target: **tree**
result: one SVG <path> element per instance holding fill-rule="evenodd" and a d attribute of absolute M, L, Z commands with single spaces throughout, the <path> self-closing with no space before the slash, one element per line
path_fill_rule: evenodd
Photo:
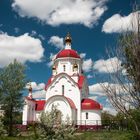
<path fill-rule="evenodd" d="M 13 135 L 13 124 L 14 124 L 17 112 L 19 112 L 21 109 L 23 104 L 22 95 L 23 88 L 24 88 L 26 83 L 24 71 L 25 69 L 24 65 L 23 65 L 15 60 L 14 61 L 14 62 L 9 64 L 7 67 L 3 68 L 0 72 L 0 83 L 1 101 L 2 108 L 4 111 L 4 123 L 6 127 L 7 125 L 7 131 L 10 136 Z"/>
<path fill-rule="evenodd" d="M 42 113 L 40 118 L 40 122 L 36 124 L 33 124 L 32 128 L 33 126 L 34 133 L 37 139 L 40 140 L 44 139 L 45 140 L 63 140 L 72 139 L 74 136 L 75 129 L 73 125 L 71 124 L 69 120 L 68 120 L 65 122 L 64 123 L 61 119 L 62 115 L 60 111 L 58 110 L 56 106 L 52 106 L 52 110 L 49 112 L 44 113 L 46 112 L 44 112 Z"/>
<path fill-rule="evenodd" d="M 2 117 L 0 117 L 0 136 L 2 136 L 8 133 L 6 131 L 3 124 Z"/>
<path fill-rule="evenodd" d="M 109 125 L 109 124 L 113 119 L 114 121 L 115 116 L 111 115 L 109 112 L 105 111 L 103 111 L 101 115 L 102 123 L 102 125 Z"/>
<path fill-rule="evenodd" d="M 112 69 L 116 70 L 112 73 L 108 71 L 109 73 L 108 83 L 101 83 L 101 85 L 111 103 L 119 113 L 120 111 L 126 119 L 132 122 L 136 132 L 139 133 L 140 125 L 140 121 L 137 120 L 132 110 L 137 111 L 135 112 L 140 112 L 140 37 L 140 33 L 135 31 L 137 30 L 131 32 L 129 31 L 120 35 L 118 40 L 117 48 L 115 48 L 115 51 L 111 52 L 112 56 L 116 57 L 121 61 L 121 65 L 117 62 L 116 61 L 114 66 L 113 63 L 115 62 L 109 62 L 112 64 Z M 125 69 L 125 74 L 124 72 Z"/>

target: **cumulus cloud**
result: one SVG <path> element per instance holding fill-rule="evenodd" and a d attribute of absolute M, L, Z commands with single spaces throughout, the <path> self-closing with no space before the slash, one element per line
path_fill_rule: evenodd
<path fill-rule="evenodd" d="M 15 59 L 17 59 L 19 62 L 24 63 L 28 61 L 33 62 L 39 62 L 41 61 L 43 57 L 44 49 L 40 40 L 36 38 L 29 36 L 27 33 L 20 36 L 14 37 L 16 36 L 9 36 L 9 35 L 5 33 L 1 33 L 3 34 L 0 34 L 0 67 L 3 67 L 7 65 L 13 61 Z"/>
<path fill-rule="evenodd" d="M 48 43 L 54 46 L 59 49 L 63 49 L 64 47 L 63 38 L 61 38 L 58 36 L 53 36 L 49 39 Z"/>
<path fill-rule="evenodd" d="M 17 27 L 14 28 L 15 33 L 19 33 L 20 29 Z"/>
<path fill-rule="evenodd" d="M 112 57 L 114 58 L 110 58 L 106 60 L 102 59 L 95 61 L 93 68 L 95 70 L 96 70 L 101 73 L 114 73 L 122 69 L 121 65 L 121 61 L 116 57 Z"/>
<path fill-rule="evenodd" d="M 93 66 L 93 62 L 92 59 L 87 59 L 83 61 L 82 68 L 84 72 L 90 72 L 91 71 Z"/>
<path fill-rule="evenodd" d="M 30 35 L 32 36 L 36 36 L 37 34 L 38 33 L 34 30 L 32 30 Z"/>
<path fill-rule="evenodd" d="M 33 91 L 32 94 L 33 98 L 45 98 L 45 92 L 44 87 L 45 89 L 45 84 L 44 83 L 40 83 L 38 84 L 35 82 L 31 82 L 27 83 L 25 88 L 28 89 L 31 84 L 31 86 Z"/>
<path fill-rule="evenodd" d="M 108 107 L 103 107 L 103 111 L 107 111 L 108 113 L 112 115 L 116 115 L 117 113 L 117 111 L 111 106 L 106 106 Z"/>
<path fill-rule="evenodd" d="M 87 76 L 88 80 L 89 79 L 93 78 L 93 75 L 89 74 Z"/>
<path fill-rule="evenodd" d="M 41 91 L 36 91 L 32 93 L 34 99 L 35 98 L 40 99 L 41 98 L 45 99 L 45 92 L 46 94 L 45 90 L 39 90 Z"/>
<path fill-rule="evenodd" d="M 110 33 L 119 33 L 129 31 L 136 31 L 137 29 L 137 19 L 136 21 L 137 17 L 137 12 L 133 12 L 135 13 L 131 13 L 127 16 L 121 16 L 120 14 L 116 14 L 111 17 L 104 22 L 102 29 L 103 32 Z"/>
<path fill-rule="evenodd" d="M 51 67 L 53 64 L 54 59 L 56 58 L 56 54 L 50 53 L 49 62 L 47 64 L 48 67 Z"/>
<path fill-rule="evenodd" d="M 96 83 L 98 84 L 94 84 L 89 86 L 89 90 L 90 94 L 95 95 L 102 96 L 106 96 L 105 93 L 105 92 L 100 83 Z"/>
<path fill-rule="evenodd" d="M 96 95 L 92 96 L 91 95 L 87 97 L 89 98 L 96 101 L 98 97 L 99 96 L 94 96 Z"/>
<path fill-rule="evenodd" d="M 45 84 L 44 83 L 40 83 L 38 84 L 35 82 L 29 82 L 31 83 L 27 83 L 26 88 L 28 89 L 31 84 L 32 89 L 35 90 L 41 90 L 45 88 Z"/>
<path fill-rule="evenodd" d="M 108 0 L 100 0 L 102 1 L 96 0 L 58 0 L 60 1 L 53 0 L 47 1 L 49 0 L 41 0 L 41 2 L 38 0 L 23 0 L 25 1 L 18 0 L 14 0 L 14 1 L 12 4 L 13 9 L 18 12 L 18 14 L 22 17 L 26 17 L 24 16 L 31 18 L 31 17 L 35 17 L 41 21 L 45 22 L 45 23 L 53 26 L 57 26 L 61 24 L 83 24 L 84 26 L 91 27 L 96 24 L 100 18 L 107 9 L 107 8 L 106 4 Z"/>
<path fill-rule="evenodd" d="M 86 53 L 80 53 L 80 56 L 83 60 L 86 56 Z"/>

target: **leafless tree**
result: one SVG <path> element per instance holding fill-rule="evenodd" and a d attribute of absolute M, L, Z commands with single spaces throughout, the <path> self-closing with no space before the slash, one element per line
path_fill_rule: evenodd
<path fill-rule="evenodd" d="M 106 68 L 109 74 L 108 82 L 104 83 L 101 83 L 101 87 L 102 87 L 111 103 L 118 112 L 122 112 L 126 117 L 127 118 L 131 119 L 134 125 L 137 132 L 139 132 L 139 125 L 134 118 L 130 111 L 130 109 L 136 109 L 140 112 L 140 37 L 139 26 L 140 28 L 139 12 L 135 12 L 137 13 L 137 23 L 138 30 L 134 30 L 131 32 L 129 31 L 123 34 L 121 34 L 118 40 L 118 43 L 116 48 L 110 52 L 111 51 L 107 51 L 109 58 L 111 58 L 115 56 L 120 60 L 121 64 L 117 61 L 112 61 L 112 59 L 110 59 L 110 62 L 113 72 L 108 69 L 108 67 L 105 63 L 104 66 Z"/>

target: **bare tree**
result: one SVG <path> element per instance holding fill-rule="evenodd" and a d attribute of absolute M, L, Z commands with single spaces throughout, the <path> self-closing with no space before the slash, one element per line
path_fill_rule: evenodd
<path fill-rule="evenodd" d="M 140 113 L 140 37 L 139 26 L 140 28 L 139 12 L 135 12 L 137 13 L 136 19 L 137 17 L 137 22 L 138 30 L 133 30 L 131 33 L 130 31 L 120 35 L 117 46 L 119 46 L 112 51 L 108 53 L 109 58 L 110 57 L 115 56 L 121 61 L 121 65 L 117 61 L 115 62 L 110 59 L 111 61 L 111 65 L 114 72 L 110 72 L 106 64 L 104 64 L 104 65 L 108 71 L 109 75 L 108 82 L 106 83 L 101 83 L 101 85 L 111 103 L 118 112 L 122 112 L 126 117 L 127 118 L 131 119 L 135 127 L 135 129 L 139 134 L 139 122 L 136 121 L 134 117 L 130 111 L 131 109 L 135 109 L 139 111 Z"/>

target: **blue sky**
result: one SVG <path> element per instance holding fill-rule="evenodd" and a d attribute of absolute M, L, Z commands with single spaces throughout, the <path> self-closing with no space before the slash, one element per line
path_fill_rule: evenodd
<path fill-rule="evenodd" d="M 79 54 L 82 54 L 84 63 L 83 68 L 87 77 L 90 88 L 90 94 L 105 106 L 105 108 L 109 108 L 108 101 L 104 95 L 100 93 L 100 89 L 98 83 L 103 82 L 101 81 L 107 82 L 105 77 L 107 77 L 108 73 L 103 66 L 101 62 L 103 62 L 110 68 L 109 61 L 106 52 L 106 48 L 112 48 L 116 46 L 116 41 L 119 34 L 127 30 L 132 30 L 130 27 L 130 19 L 132 16 L 132 7 L 135 0 L 125 0 L 121 1 L 117 0 L 47 0 L 49 1 L 44 0 L 38 1 L 40 0 L 1 0 L 0 3 L 0 67 L 2 68 L 10 63 L 15 58 L 26 65 L 27 67 L 26 73 L 29 80 L 34 82 L 35 89 L 40 90 L 47 81 L 51 74 L 50 59 L 54 55 L 63 48 L 63 39 L 66 35 L 69 30 L 73 41 L 72 48 L 78 51 Z M 111 59 L 119 62 L 118 58 L 114 58 Z"/>

